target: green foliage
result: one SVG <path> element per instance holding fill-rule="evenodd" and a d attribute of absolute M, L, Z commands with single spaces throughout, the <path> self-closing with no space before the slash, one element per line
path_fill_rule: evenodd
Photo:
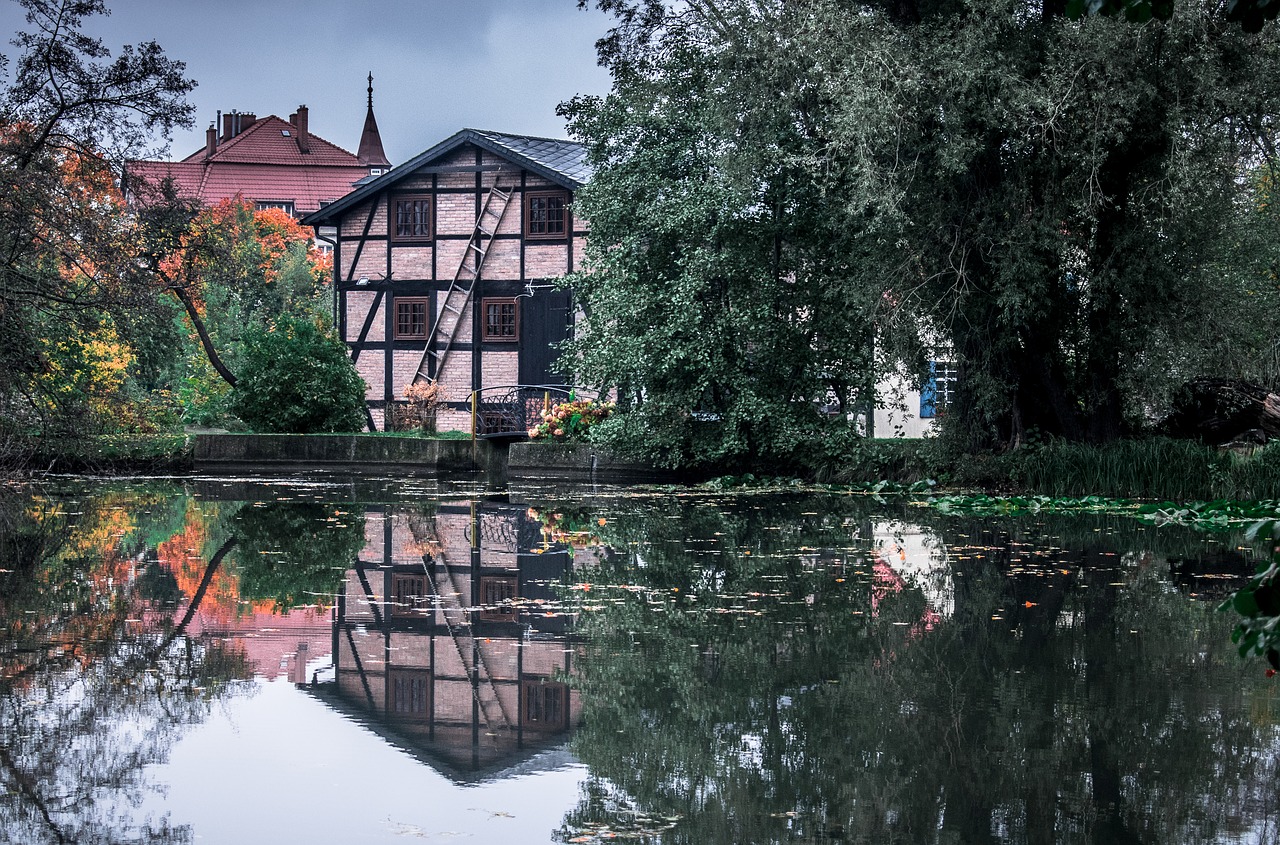
<path fill-rule="evenodd" d="M 1220 608 L 1233 610 L 1242 617 L 1232 635 L 1232 641 L 1237 644 L 1241 656 L 1255 655 L 1265 657 L 1271 666 L 1271 674 L 1280 669 L 1280 557 L 1280 521 L 1273 519 L 1256 523 L 1252 528 L 1248 537 L 1263 546 L 1264 554 L 1256 573 L 1247 585 L 1232 595 Z"/>
<path fill-rule="evenodd" d="M 860 377 L 869 357 L 870 330 L 850 302 L 857 290 L 823 283 L 831 274 L 849 272 L 850 257 L 823 238 L 829 233 L 815 224 L 841 201 L 825 194 L 792 155 L 803 153 L 804 141 L 778 134 L 776 149 L 734 149 L 731 141 L 738 107 L 753 107 L 738 96 L 723 97 L 728 44 L 705 50 L 695 32 L 673 32 L 660 49 L 615 74 L 615 91 L 606 98 L 580 97 L 562 107 L 573 133 L 587 142 L 596 170 L 591 183 L 575 196 L 575 212 L 592 222 L 584 270 L 569 280 L 586 313 L 569 347 L 568 369 L 585 383 L 619 385 L 621 416 L 602 425 L 599 436 L 618 449 L 648 456 L 662 465 L 731 464 L 747 459 L 778 460 L 790 455 L 820 421 L 813 404 L 834 392 L 846 404 L 866 394 Z M 759 129 L 765 135 L 779 128 L 770 124 Z"/>
<path fill-rule="evenodd" d="M 1280 447 L 1273 445 L 1247 454 L 1204 446 L 1197 443 L 1160 438 L 1124 439 L 1101 447 L 1055 441 L 1040 448 L 1010 455 L 1010 476 L 1022 488 L 1052 495 L 1082 495 L 1089 494 L 1178 500 L 1212 498 L 1249 500 L 1280 496 Z"/>
<path fill-rule="evenodd" d="M 246 506 L 235 517 L 233 531 L 239 542 L 235 552 L 238 565 L 240 598 L 252 600 L 268 599 L 275 601 L 277 609 L 284 610 L 300 604 L 314 604 L 333 595 L 345 571 L 352 565 L 365 542 L 364 521 L 336 505 L 304 502 L 271 502 Z"/>
<path fill-rule="evenodd" d="M 254 327 L 247 331 L 239 381 L 233 392 L 232 407 L 233 412 L 256 432 L 318 433 L 359 431 L 365 427 L 364 405 L 365 383 L 352 364 L 345 345 L 328 329 L 313 320 L 285 316 L 268 329 Z"/>
<path fill-rule="evenodd" d="M 1153 19 L 1167 20 L 1172 17 L 1175 6 L 1174 0 L 1067 0 L 1066 13 L 1075 19 L 1086 15 L 1123 15 L 1126 20 L 1135 23 L 1144 23 Z M 1239 23 L 1244 31 L 1256 33 L 1261 31 L 1267 21 L 1275 20 L 1280 11 L 1280 3 L 1275 0 L 1226 0 L 1224 7 L 1227 19 Z"/>
<path fill-rule="evenodd" d="M 149 409 L 133 406 L 137 393 L 123 385 L 116 364 L 141 361 L 132 377 L 147 379 L 162 369 L 145 339 L 155 302 L 131 216 L 124 213 L 117 182 L 124 161 L 149 154 L 149 139 L 190 123 L 193 109 L 184 99 L 195 83 L 185 77 L 183 64 L 167 58 L 155 41 L 122 48 L 115 57 L 101 41 L 83 31 L 87 20 L 108 12 L 101 0 L 20 0 L 29 28 L 11 41 L 18 51 L 0 86 L 0 286 L 0 416 L 35 433 L 64 439 L 117 429 L 143 429 L 163 421 L 148 418 Z M 131 346 L 145 352 L 135 358 Z"/>
<path fill-rule="evenodd" d="M 670 12 L 661 3 L 607 0 L 619 23 L 601 49 L 615 82 L 608 98 L 577 98 L 563 107 L 572 131 L 588 143 L 597 175 L 575 201 L 593 225 L 586 272 L 571 279 L 589 316 L 571 346 L 570 370 L 621 389 L 620 410 L 639 421 L 613 427 L 669 463 L 788 456 L 814 431 L 813 404 L 835 406 L 844 417 L 862 408 L 877 377 L 901 365 L 918 372 L 929 347 L 958 362 L 962 386 L 943 423 L 955 451 L 1012 446 L 1034 429 L 1071 440 L 1107 442 L 1141 427 L 1175 385 L 1202 370 L 1258 366 L 1273 349 L 1276 306 L 1274 214 L 1260 199 L 1277 111 L 1280 43 L 1221 23 L 1208 0 L 1178 3 L 1168 19 L 1138 26 L 1104 17 L 1070 20 L 1054 2 L 768 2 L 724 0 Z M 717 422 L 699 443 L 695 421 Z"/>

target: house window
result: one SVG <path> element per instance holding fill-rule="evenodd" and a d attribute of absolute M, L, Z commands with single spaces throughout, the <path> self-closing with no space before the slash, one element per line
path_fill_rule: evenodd
<path fill-rule="evenodd" d="M 481 600 L 482 609 L 479 616 L 482 621 L 516 621 L 516 609 L 513 602 L 517 595 L 518 586 L 516 578 L 483 576 L 480 580 Z"/>
<path fill-rule="evenodd" d="M 429 240 L 431 236 L 431 198 L 427 196 L 410 196 L 398 198 L 393 202 L 395 210 L 393 236 L 395 240 L 412 241 Z"/>
<path fill-rule="evenodd" d="M 522 723 L 524 727 L 545 730 L 561 730 L 566 728 L 568 689 L 565 684 L 542 679 L 529 679 L 522 684 Z"/>
<path fill-rule="evenodd" d="M 285 211 L 289 215 L 294 215 L 294 203 L 291 201 L 257 201 L 255 204 L 255 210 L 260 211 L 270 209 L 277 209 Z"/>
<path fill-rule="evenodd" d="M 954 398 L 958 375 L 958 371 L 954 363 L 941 361 L 931 361 L 929 378 L 922 387 L 920 398 L 920 418 L 927 419 L 943 415 Z"/>
<path fill-rule="evenodd" d="M 525 202 L 525 235 L 529 238 L 562 238 L 566 236 L 568 215 L 568 194 L 562 190 L 553 192 L 536 192 L 527 194 Z"/>
<path fill-rule="evenodd" d="M 428 609 L 428 598 L 426 594 L 426 576 L 418 574 L 395 574 L 392 580 L 392 589 L 390 609 L 393 616 L 414 615 Z"/>
<path fill-rule="evenodd" d="M 395 301 L 394 337 L 398 340 L 425 340 L 427 336 L 429 299 L 425 297 L 397 297 Z"/>
<path fill-rule="evenodd" d="M 518 303 L 515 298 L 484 298 L 482 302 L 483 323 L 482 330 L 482 340 L 489 342 L 516 342 L 519 338 L 519 320 Z"/>
<path fill-rule="evenodd" d="M 388 681 L 390 695 L 389 708 L 391 714 L 411 718 L 427 718 L 430 713 L 430 673 L 424 670 L 393 669 L 389 673 Z"/>

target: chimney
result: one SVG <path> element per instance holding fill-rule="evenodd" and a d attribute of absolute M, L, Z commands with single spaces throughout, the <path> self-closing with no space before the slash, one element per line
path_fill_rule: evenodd
<path fill-rule="evenodd" d="M 205 159 L 210 158 L 215 154 L 218 140 L 218 134 L 216 124 L 211 124 L 206 131 L 206 148 Z"/>
<path fill-rule="evenodd" d="M 310 154 L 310 148 L 308 126 L 309 111 L 305 104 L 299 106 L 291 121 L 296 127 L 297 144 L 301 153 L 306 154 Z"/>
<path fill-rule="evenodd" d="M 256 115 L 252 113 L 241 113 L 237 111 L 232 111 L 223 115 L 222 120 L 222 141 L 228 141 L 249 128 L 256 122 Z"/>

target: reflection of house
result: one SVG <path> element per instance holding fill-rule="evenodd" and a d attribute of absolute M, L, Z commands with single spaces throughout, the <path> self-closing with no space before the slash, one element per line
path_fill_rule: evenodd
<path fill-rule="evenodd" d="M 388 429 L 387 410 L 406 398 L 406 389 L 417 381 L 443 384 L 445 405 L 436 423 L 443 429 L 470 429 L 467 399 L 473 390 L 503 385 L 556 383 L 552 365 L 559 353 L 553 346 L 568 336 L 571 317 L 568 292 L 550 289 L 549 281 L 579 267 L 585 232 L 572 210 L 573 193 L 589 178 L 583 146 L 572 142 L 465 129 L 305 219 L 307 225 L 338 227 L 334 266 L 340 331 L 366 384 L 370 424 L 377 429 Z"/>
<path fill-rule="evenodd" d="M 519 508 L 462 502 L 442 504 L 433 516 L 396 509 L 366 513 L 368 544 L 347 576 L 338 599 L 333 635 L 336 689 L 322 694 L 380 724 L 455 778 L 466 779 L 508 768 L 542 749 L 561 744 L 578 718 L 578 696 L 563 681 L 574 665 L 568 620 L 558 611 L 553 587 L 572 565 L 565 551 L 530 552 L 538 545 L 538 525 Z"/>
<path fill-rule="evenodd" d="M 942 617 L 949 617 L 954 610 L 955 598 L 950 565 L 946 546 L 938 535 L 918 525 L 893 521 L 872 523 L 873 543 L 878 562 L 886 567 L 899 584 L 919 589 L 927 600 L 930 610 Z"/>
<path fill-rule="evenodd" d="M 220 113 L 221 126 L 211 125 L 207 131 L 206 146 L 177 162 L 155 161 L 129 162 L 126 183 L 133 201 L 147 202 L 144 184 L 154 186 L 168 176 L 180 194 L 209 205 L 239 196 L 261 208 L 280 208 L 298 217 L 315 211 L 347 194 L 357 181 L 383 173 L 391 167 L 384 153 L 372 107 L 372 82 L 370 78 L 369 105 L 358 152 L 354 154 L 310 132 L 308 108 L 301 105 L 287 120 L 271 115 L 261 118 L 249 113 Z"/>

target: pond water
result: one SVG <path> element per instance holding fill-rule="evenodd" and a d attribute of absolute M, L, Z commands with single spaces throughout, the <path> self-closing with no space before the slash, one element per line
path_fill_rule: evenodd
<path fill-rule="evenodd" d="M 1256 553 L 1239 532 L 1150 527 L 1123 517 L 969 518 L 917 503 L 795 492 L 728 495 L 649 490 L 488 493 L 421 482 L 194 478 L 0 485 L 0 841 L 18 843 L 376 843 L 413 841 L 731 843 L 1271 843 L 1280 840 L 1280 708 L 1264 664 L 1238 658 L 1229 638 L 1235 619 L 1215 607 L 1255 569 Z"/>

